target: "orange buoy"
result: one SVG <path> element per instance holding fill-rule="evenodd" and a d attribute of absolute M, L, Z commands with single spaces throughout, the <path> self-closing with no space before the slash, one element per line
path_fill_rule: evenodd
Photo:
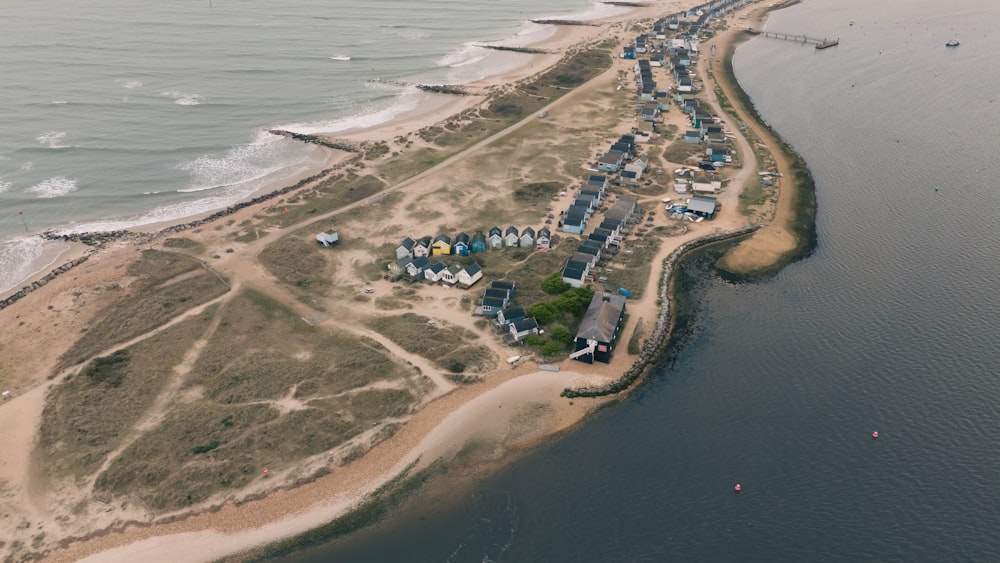
<path fill-rule="evenodd" d="M 734 490 L 736 492 L 740 492 L 742 488 L 741 485 L 742 484 L 737 483 L 736 485 L 735 483 Z"/>
<path fill-rule="evenodd" d="M 263 469 L 263 473 L 264 477 L 268 477 L 269 475 L 269 469 L 268 467 L 264 467 Z"/>
<path fill-rule="evenodd" d="M 877 439 L 879 436 L 879 435 L 878 431 L 874 431 L 873 433 L 872 431 L 872 437 L 873 439 Z"/>

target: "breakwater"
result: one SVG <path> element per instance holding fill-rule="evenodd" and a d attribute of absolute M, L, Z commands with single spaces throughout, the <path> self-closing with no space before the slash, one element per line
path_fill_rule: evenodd
<path fill-rule="evenodd" d="M 16 292 L 5 298 L 0 301 L 0 311 L 25 297 L 32 292 L 42 287 L 57 277 L 65 273 L 71 269 L 83 263 L 89 259 L 90 253 L 65 263 L 54 269 L 44 276 L 23 287 Z"/>
<path fill-rule="evenodd" d="M 478 47 L 488 49 L 500 51 L 521 53 L 530 54 L 547 54 L 552 52 L 545 49 L 525 47 L 504 46 L 498 45 L 493 45 L 479 44 Z"/>
<path fill-rule="evenodd" d="M 752 225 L 735 231 L 710 235 L 691 240 L 674 250 L 664 261 L 659 290 L 660 309 L 653 332 L 643 343 L 639 357 L 621 377 L 604 385 L 587 387 L 564 389 L 560 396 L 569 398 L 605 396 L 618 393 L 627 389 L 638 379 L 663 346 L 669 333 L 672 316 L 669 297 L 671 276 L 678 260 L 685 254 L 701 246 L 747 235 L 759 229 L 761 225 Z"/>
<path fill-rule="evenodd" d="M 94 247 L 86 255 L 63 264 L 0 301 L 0 311 L 43 286 L 56 277 L 85 262 L 95 252 L 109 242 L 127 241 L 139 244 L 147 244 L 157 239 L 180 232 L 196 228 L 249 207 L 278 197 L 317 181 L 326 179 L 336 171 L 359 160 L 362 155 L 355 155 L 350 158 L 290 185 L 238 203 L 216 212 L 204 218 L 170 226 L 152 233 L 141 233 L 125 230 L 102 232 L 66 233 L 62 234 L 51 231 L 44 232 L 40 236 L 46 240 L 82 243 Z"/>
<path fill-rule="evenodd" d="M 600 24 L 587 21 L 559 19 L 535 19 L 531 22 L 538 24 L 558 25 L 577 26 L 585 26 L 598 27 Z"/>

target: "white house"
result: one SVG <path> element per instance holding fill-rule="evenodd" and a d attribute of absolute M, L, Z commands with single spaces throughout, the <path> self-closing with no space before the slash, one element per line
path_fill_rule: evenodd
<path fill-rule="evenodd" d="M 483 277 L 481 268 L 477 262 L 473 262 L 473 263 L 465 267 L 458 272 L 457 277 L 459 283 L 467 287 L 471 286 Z"/>
<path fill-rule="evenodd" d="M 531 334 L 539 334 L 539 327 L 536 320 L 532 317 L 513 322 L 508 326 L 512 337 L 516 341 L 520 341 Z"/>

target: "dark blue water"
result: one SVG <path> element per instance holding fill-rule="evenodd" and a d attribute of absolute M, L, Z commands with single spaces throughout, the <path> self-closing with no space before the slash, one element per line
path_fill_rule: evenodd
<path fill-rule="evenodd" d="M 769 29 L 841 39 L 840 46 L 820 52 L 782 41 L 757 39 L 741 48 L 735 61 L 739 77 L 765 117 L 806 159 L 817 180 L 819 249 L 765 283 L 733 285 L 716 278 L 704 260 L 687 270 L 701 280 L 695 330 L 676 358 L 623 403 L 603 411 L 570 434 L 531 453 L 490 478 L 468 484 L 439 483 L 380 526 L 291 559 L 297 561 L 1000 561 L 1000 346 L 997 342 L 1000 266 L 1000 162 L 993 156 L 1000 141 L 1000 77 L 990 57 L 1000 50 L 1000 6 L 988 0 L 941 3 L 928 0 L 811 0 L 772 15 Z M 963 42 L 958 50 L 943 47 L 952 36 Z"/>

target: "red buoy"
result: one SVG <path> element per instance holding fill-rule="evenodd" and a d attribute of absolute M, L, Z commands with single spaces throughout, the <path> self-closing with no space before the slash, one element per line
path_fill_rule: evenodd
<path fill-rule="evenodd" d="M 736 485 L 735 483 L 734 490 L 736 492 L 740 492 L 741 490 L 741 484 L 737 483 Z"/>
<path fill-rule="evenodd" d="M 264 467 L 263 469 L 263 473 L 264 477 L 268 477 L 269 475 L 269 469 L 268 467 Z"/>
<path fill-rule="evenodd" d="M 880 436 L 879 435 L 878 431 L 874 431 L 872 434 L 872 438 L 875 439 L 876 439 Z"/>

